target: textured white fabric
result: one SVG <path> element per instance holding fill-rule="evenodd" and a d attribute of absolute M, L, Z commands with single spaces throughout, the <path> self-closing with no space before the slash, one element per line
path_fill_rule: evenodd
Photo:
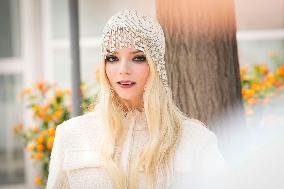
<path fill-rule="evenodd" d="M 84 115 L 73 118 L 61 124 L 57 127 L 56 135 L 52 152 L 47 185 L 47 189 L 112 189 L 112 183 L 106 172 L 100 163 L 99 152 L 100 147 L 104 133 L 104 127 L 100 110 L 97 107 L 95 110 Z M 226 167 L 226 163 L 218 149 L 216 137 L 213 133 L 203 126 L 198 120 L 188 119 L 183 122 L 183 134 L 179 145 L 176 152 L 174 163 L 174 176 L 171 182 L 171 189 L 179 189 L 198 188 L 199 183 L 202 183 L 207 176 L 210 178 L 219 176 Z M 127 134 L 126 139 L 121 150 L 121 164 L 124 169 L 128 167 L 127 162 L 130 150 L 134 155 L 144 147 L 148 139 L 148 134 L 145 116 L 143 112 L 137 112 L 125 118 L 124 122 Z M 140 188 L 147 188 L 141 171 Z M 161 178 L 160 188 L 164 188 Z M 133 131 L 133 140 L 130 139 Z"/>

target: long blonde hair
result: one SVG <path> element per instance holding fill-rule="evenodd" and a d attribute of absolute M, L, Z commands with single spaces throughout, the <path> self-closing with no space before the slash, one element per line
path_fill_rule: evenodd
<path fill-rule="evenodd" d="M 128 188 L 134 189 L 138 188 L 138 178 L 137 166 L 142 166 L 146 177 L 149 188 L 156 188 L 156 182 L 159 172 L 162 171 L 166 173 L 167 182 L 169 180 L 172 174 L 173 159 L 176 148 L 180 140 L 182 133 L 182 121 L 188 117 L 180 111 L 174 103 L 170 91 L 166 93 L 166 89 L 160 80 L 156 70 L 156 66 L 149 55 L 145 52 L 150 69 L 150 73 L 145 88 L 143 96 L 144 108 L 149 134 L 149 140 L 137 161 L 137 165 L 134 169 L 130 171 L 130 175 Z M 99 101 L 102 105 L 104 119 L 106 130 L 105 139 L 102 146 L 101 153 L 102 162 L 109 175 L 110 176 L 115 189 L 124 189 L 127 187 L 127 183 L 125 174 L 120 166 L 119 162 L 115 160 L 115 151 L 118 139 L 121 135 L 122 127 L 121 116 L 116 112 L 117 101 L 111 93 L 111 87 L 105 72 L 105 60 L 102 59 L 100 70 L 101 90 L 99 96 Z"/>

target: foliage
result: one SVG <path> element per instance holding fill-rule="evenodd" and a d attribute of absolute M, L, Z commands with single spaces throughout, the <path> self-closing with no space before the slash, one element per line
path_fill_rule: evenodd
<path fill-rule="evenodd" d="M 284 99 L 284 95 L 283 91 L 284 87 L 284 62 L 283 58 L 275 53 L 271 53 L 270 57 L 273 63 L 274 69 L 269 68 L 266 63 L 255 64 L 251 67 L 246 66 L 241 66 L 240 70 L 242 89 L 242 93 L 245 104 L 246 110 L 246 115 L 252 115 L 254 112 L 254 108 L 260 105 L 267 105 L 271 103 L 276 100 Z"/>
<path fill-rule="evenodd" d="M 29 152 L 30 156 L 35 162 L 39 163 L 42 169 L 41 175 L 37 176 L 34 181 L 37 185 L 45 186 L 47 179 L 51 152 L 56 131 L 56 127 L 64 121 L 71 118 L 71 111 L 72 109 L 70 101 L 71 100 L 70 96 L 71 92 L 69 89 L 60 89 L 57 85 L 44 82 L 39 82 L 33 87 L 24 89 L 20 95 L 21 98 L 27 108 L 28 112 L 32 117 L 34 125 L 25 126 L 21 123 L 14 128 L 14 132 L 16 136 L 23 140 L 25 148 Z M 99 90 L 98 80 L 93 87 L 88 87 L 85 83 L 81 84 L 81 91 L 83 112 L 89 111 L 88 107 L 94 103 L 95 97 Z M 92 92 L 89 88 L 93 88 Z"/>

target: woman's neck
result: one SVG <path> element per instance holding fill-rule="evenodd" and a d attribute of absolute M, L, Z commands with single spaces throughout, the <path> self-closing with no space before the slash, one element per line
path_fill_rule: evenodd
<path fill-rule="evenodd" d="M 130 100 L 120 99 L 121 102 L 124 109 L 127 110 L 131 110 L 135 109 L 141 112 L 142 112 L 144 108 L 143 109 L 144 103 L 143 105 L 143 100 Z"/>

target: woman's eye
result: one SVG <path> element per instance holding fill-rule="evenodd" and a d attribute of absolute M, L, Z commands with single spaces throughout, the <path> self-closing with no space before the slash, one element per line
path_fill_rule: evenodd
<path fill-rule="evenodd" d="M 107 56 L 106 59 L 106 61 L 111 62 L 117 61 L 119 59 L 117 57 L 113 56 Z"/>
<path fill-rule="evenodd" d="M 146 59 L 147 58 L 143 55 L 139 56 L 137 56 L 132 60 L 139 62 L 144 62 Z"/>

